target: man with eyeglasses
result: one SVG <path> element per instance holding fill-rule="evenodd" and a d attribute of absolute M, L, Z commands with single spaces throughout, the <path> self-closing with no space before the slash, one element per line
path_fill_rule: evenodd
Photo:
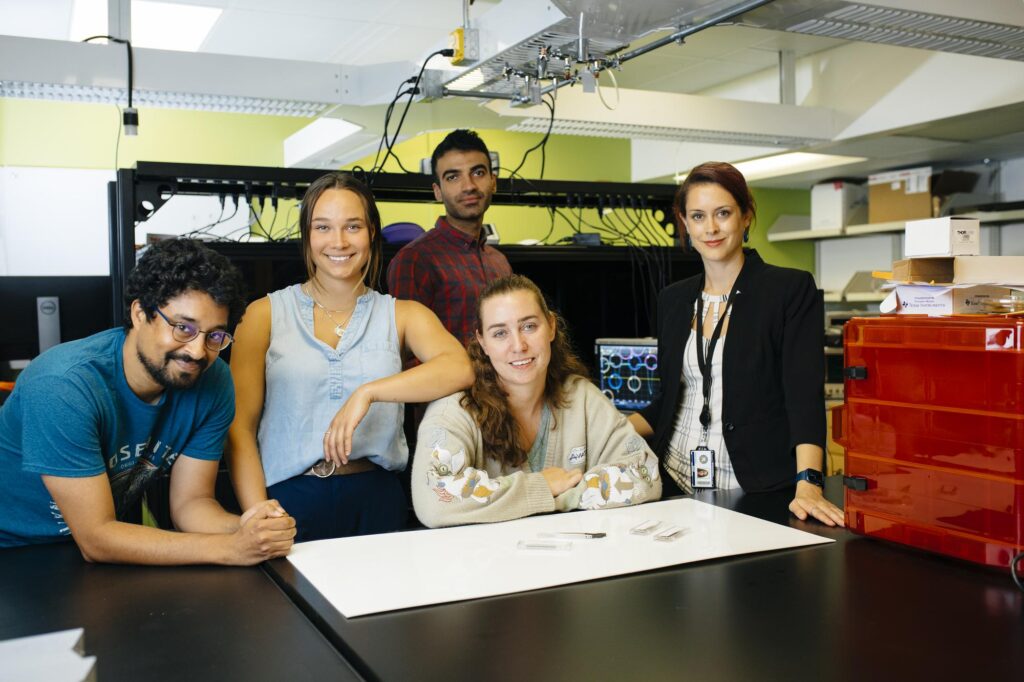
<path fill-rule="evenodd" d="M 60 345 L 37 357 L 18 378 L 11 396 L 0 410 L 0 548 L 73 537 L 86 561 L 153 564 L 211 563 L 245 565 L 287 554 L 295 535 L 294 520 L 274 501 L 259 503 L 239 517 L 225 511 L 214 498 L 214 486 L 227 430 L 234 416 L 234 390 L 228 367 L 217 355 L 233 341 L 230 332 L 246 308 L 241 275 L 224 257 L 192 240 L 171 240 L 149 247 L 128 277 L 126 326 Z M 166 472 L 170 472 L 170 511 L 177 533 L 130 523 L 148 486 Z"/>

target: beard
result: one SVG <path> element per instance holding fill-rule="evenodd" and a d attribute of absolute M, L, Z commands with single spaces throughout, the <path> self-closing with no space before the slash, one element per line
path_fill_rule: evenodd
<path fill-rule="evenodd" d="M 447 216 L 459 220 L 467 221 L 481 219 L 488 209 L 491 203 L 490 198 L 480 193 L 474 195 L 480 200 L 476 207 L 463 207 L 455 200 L 444 203 Z"/>
<path fill-rule="evenodd" d="M 165 355 L 163 364 L 159 365 L 145 356 L 141 350 L 137 350 L 137 356 L 141 363 L 153 380 L 165 389 L 172 389 L 179 390 L 191 388 L 206 369 L 209 361 L 204 357 L 195 359 L 183 354 L 169 353 Z M 169 364 L 174 360 L 182 360 L 195 363 L 199 371 L 193 375 L 183 374 L 173 374 Z"/>

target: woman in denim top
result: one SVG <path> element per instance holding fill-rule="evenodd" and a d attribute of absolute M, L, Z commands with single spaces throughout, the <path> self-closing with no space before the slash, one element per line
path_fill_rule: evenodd
<path fill-rule="evenodd" d="M 236 333 L 230 365 L 236 388 L 236 416 L 229 432 L 229 464 L 235 491 L 243 509 L 271 496 L 296 518 L 298 541 L 398 530 L 404 526 L 407 506 L 397 473 L 407 466 L 408 451 L 402 428 L 403 402 L 428 402 L 469 386 L 473 376 L 466 352 L 429 309 L 416 302 L 395 299 L 370 288 L 379 278 L 382 263 L 380 216 L 369 188 L 348 174 L 330 173 L 316 180 L 305 193 L 300 211 L 300 233 L 308 279 L 251 303 Z M 402 354 L 413 355 L 421 364 L 402 372 Z"/>

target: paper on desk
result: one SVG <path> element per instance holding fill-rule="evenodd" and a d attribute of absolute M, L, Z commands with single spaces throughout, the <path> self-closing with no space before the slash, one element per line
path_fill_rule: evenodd
<path fill-rule="evenodd" d="M 95 656 L 82 656 L 84 648 L 82 644 L 84 629 L 79 628 L 45 634 L 0 641 L 0 682 L 24 682 L 28 680 L 45 680 L 49 682 L 90 682 L 95 680 Z"/>
<path fill-rule="evenodd" d="M 687 498 L 622 508 L 537 516 L 508 522 L 317 541 L 295 545 L 288 559 L 343 616 L 350 617 L 407 608 L 526 591 L 729 556 L 832 542 L 832 540 Z M 519 541 L 537 539 L 540 533 L 575 532 L 606 532 L 605 538 L 573 540 L 570 551 L 547 552 L 517 550 Z M 650 536 L 630 535 L 629 529 L 651 519 L 688 529 L 682 538 L 671 542 L 657 542 Z"/>

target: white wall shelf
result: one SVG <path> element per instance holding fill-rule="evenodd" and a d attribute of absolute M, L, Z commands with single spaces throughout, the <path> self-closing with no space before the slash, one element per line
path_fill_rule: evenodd
<path fill-rule="evenodd" d="M 768 241 L 775 242 L 801 240 L 816 240 L 875 234 L 902 232 L 905 228 L 905 221 L 849 225 L 842 228 L 828 229 L 809 229 L 805 227 L 796 228 L 800 224 L 797 219 L 806 217 L 783 215 L 769 229 L 767 235 Z M 1024 222 L 1024 208 L 1004 211 L 975 211 L 958 215 L 979 220 L 982 225 L 997 225 L 1016 222 Z"/>

